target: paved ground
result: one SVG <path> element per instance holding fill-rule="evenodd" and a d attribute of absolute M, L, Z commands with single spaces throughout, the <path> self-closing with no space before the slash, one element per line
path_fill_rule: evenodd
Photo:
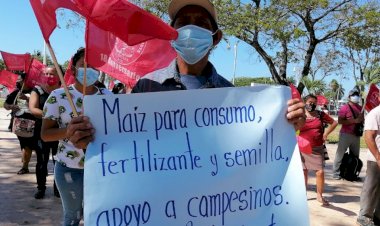
<path fill-rule="evenodd" d="M 30 165 L 31 173 L 23 175 L 16 174 L 21 165 L 21 156 L 18 141 L 15 135 L 7 131 L 9 120 L 8 111 L 0 107 L 0 209 L 0 226 L 33 225 L 40 226 L 59 225 L 62 217 L 62 209 L 60 199 L 53 196 L 52 182 L 53 178 L 52 171 L 52 162 L 49 163 L 49 175 L 47 178 L 47 190 L 45 198 L 41 200 L 34 199 L 34 194 L 36 190 L 36 181 L 34 172 L 35 158 L 34 153 Z M 351 226 L 355 225 L 356 216 L 359 209 L 359 197 L 362 185 L 362 182 L 351 182 L 340 180 L 333 180 L 331 172 L 332 164 L 332 160 L 327 161 L 326 176 L 326 182 L 325 195 L 330 202 L 330 206 L 326 207 L 322 207 L 316 200 L 315 185 L 315 179 L 313 175 L 310 175 L 309 187 L 307 193 L 311 226 Z M 329 154 L 331 159 L 334 159 L 334 154 L 336 149 L 336 145 L 328 145 Z M 364 163 L 365 163 L 365 148 L 361 152 L 361 157 Z M 360 177 L 364 178 L 366 163 Z"/>

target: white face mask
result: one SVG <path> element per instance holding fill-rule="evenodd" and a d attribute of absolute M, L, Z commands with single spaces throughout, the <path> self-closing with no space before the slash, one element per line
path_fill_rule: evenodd
<path fill-rule="evenodd" d="M 350 99 L 350 101 L 354 103 L 358 103 L 360 101 L 360 97 L 358 96 L 351 96 Z"/>

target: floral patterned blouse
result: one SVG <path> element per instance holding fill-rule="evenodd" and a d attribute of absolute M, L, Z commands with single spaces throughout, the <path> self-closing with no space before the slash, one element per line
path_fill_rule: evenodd
<path fill-rule="evenodd" d="M 43 111 L 43 118 L 57 121 L 59 128 L 66 128 L 71 120 L 74 116 L 70 105 L 66 95 L 63 88 L 59 88 L 51 92 L 44 106 Z M 56 157 L 57 161 L 67 167 L 71 168 L 75 168 L 82 169 L 84 166 L 84 159 L 85 159 L 83 150 L 75 148 L 73 144 L 67 139 L 62 139 L 64 140 L 59 140 L 59 144 L 57 153 Z M 83 98 L 82 100 L 83 95 L 79 91 L 75 89 L 74 85 L 70 85 L 68 89 L 70 93 L 77 111 L 80 112 L 82 108 Z M 106 89 L 99 89 L 96 94 L 110 94 L 111 92 Z"/>

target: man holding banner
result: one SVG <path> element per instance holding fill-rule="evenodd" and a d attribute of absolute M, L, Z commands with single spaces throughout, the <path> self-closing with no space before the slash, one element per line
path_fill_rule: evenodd
<path fill-rule="evenodd" d="M 233 87 L 231 83 L 218 74 L 213 66 L 208 60 L 209 55 L 213 47 L 217 45 L 222 39 L 222 31 L 218 29 L 216 11 L 214 6 L 210 1 L 200 0 L 184 1 L 186 0 L 172 0 L 169 5 L 168 12 L 172 21 L 171 25 L 179 32 L 179 36 L 177 40 L 173 41 L 172 45 L 177 52 L 177 58 L 166 68 L 158 70 L 147 75 L 140 79 L 133 89 L 132 93 L 165 91 L 208 88 L 227 87 Z M 86 148 L 89 142 L 93 140 L 93 129 L 87 118 L 81 116 L 73 119 L 68 127 L 67 134 L 73 144 L 78 148 Z M 296 129 L 301 128 L 305 122 L 305 116 L 304 105 L 302 101 L 298 99 L 293 99 L 288 101 L 288 110 L 287 117 L 289 122 L 293 123 Z"/>

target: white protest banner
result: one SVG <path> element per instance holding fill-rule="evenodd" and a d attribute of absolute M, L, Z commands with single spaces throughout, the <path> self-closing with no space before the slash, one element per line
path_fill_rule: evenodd
<path fill-rule="evenodd" d="M 287 100 L 290 99 L 290 89 L 286 87 L 257 86 L 249 87 L 177 91 L 123 95 L 85 96 L 86 113 L 96 129 L 95 141 L 90 144 L 86 152 L 84 190 L 84 210 L 85 224 L 93 226 L 123 225 L 172 226 L 282 226 L 309 226 L 308 208 L 299 151 L 295 151 L 296 141 L 294 128 L 286 119 Z"/>

